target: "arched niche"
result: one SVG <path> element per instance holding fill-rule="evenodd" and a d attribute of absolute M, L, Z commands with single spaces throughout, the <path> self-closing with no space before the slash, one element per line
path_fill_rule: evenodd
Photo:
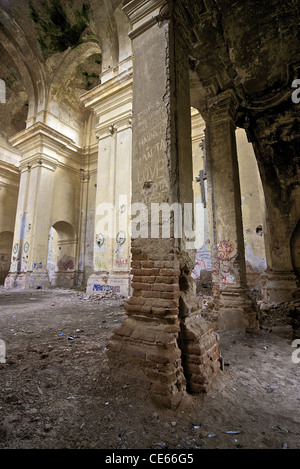
<path fill-rule="evenodd" d="M 13 232 L 8 231 L 4 231 L 0 233 L 0 285 L 3 285 L 6 277 L 8 275 L 10 268 L 11 255 L 13 242 Z"/>
<path fill-rule="evenodd" d="M 47 268 L 50 280 L 51 286 L 60 287 L 73 287 L 75 279 L 74 275 L 76 262 L 75 258 L 76 254 L 76 238 L 72 225 L 64 221 L 57 221 L 51 228 L 49 234 Z"/>

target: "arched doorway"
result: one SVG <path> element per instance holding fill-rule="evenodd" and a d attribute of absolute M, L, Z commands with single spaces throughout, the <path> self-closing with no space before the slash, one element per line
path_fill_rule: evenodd
<path fill-rule="evenodd" d="M 3 231 L 0 235 L 0 285 L 4 285 L 4 283 L 5 279 L 9 272 L 10 268 L 11 254 L 12 250 L 13 238 L 13 233 L 8 231 Z"/>
<path fill-rule="evenodd" d="M 72 225 L 63 221 L 58 221 L 50 228 L 48 248 L 47 268 L 50 280 L 51 286 L 56 287 L 69 288 L 75 285 L 75 263 L 76 241 Z"/>

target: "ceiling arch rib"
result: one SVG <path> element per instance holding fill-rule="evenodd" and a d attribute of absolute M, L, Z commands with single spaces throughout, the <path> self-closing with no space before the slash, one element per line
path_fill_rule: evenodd
<path fill-rule="evenodd" d="M 107 69 L 114 68 L 117 66 L 119 59 L 119 47 L 118 32 L 114 12 L 114 2 L 106 0 L 93 0 L 91 2 L 93 9 L 94 16 L 93 21 L 93 28 L 94 32 L 100 39 L 102 50 L 102 67 L 103 71 Z"/>
<path fill-rule="evenodd" d="M 75 75 L 76 69 L 80 63 L 84 62 L 88 57 L 94 54 L 101 54 L 101 49 L 99 43 L 93 41 L 89 41 L 81 44 L 74 49 L 69 50 L 63 58 L 58 67 L 53 75 L 50 85 L 50 89 L 48 103 L 47 108 L 48 108 L 51 97 L 52 90 L 60 84 L 65 82 L 71 77 Z"/>

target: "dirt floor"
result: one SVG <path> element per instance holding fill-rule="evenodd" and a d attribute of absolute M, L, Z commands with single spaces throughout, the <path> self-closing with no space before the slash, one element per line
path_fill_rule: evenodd
<path fill-rule="evenodd" d="M 227 332 L 220 334 L 220 345 L 224 366 L 208 394 L 197 397 L 189 396 L 175 412 L 156 409 L 135 398 L 133 390 L 124 382 L 118 382 L 110 376 L 107 364 L 106 343 L 112 332 L 126 318 L 123 308 L 124 300 L 109 298 L 104 299 L 87 298 L 83 292 L 71 290 L 36 290 L 31 292 L 11 291 L 0 288 L 0 337 L 6 344 L 6 363 L 0 364 L 0 449 L 183 449 L 286 449 L 300 449 L 300 363 L 292 362 L 292 342 L 295 337 L 290 324 L 278 308 L 262 310 L 262 327 L 257 335 Z"/>

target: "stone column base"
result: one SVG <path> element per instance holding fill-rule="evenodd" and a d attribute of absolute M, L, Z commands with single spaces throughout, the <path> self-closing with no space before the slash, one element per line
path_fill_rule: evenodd
<path fill-rule="evenodd" d="M 113 294 L 126 297 L 130 296 L 131 292 L 131 276 L 129 272 L 112 272 L 102 271 L 104 272 L 95 273 L 90 276 L 87 282 L 87 286 L 86 291 L 87 295 L 91 295 L 97 293 L 102 295 L 109 294 Z"/>
<path fill-rule="evenodd" d="M 258 329 L 258 315 L 259 313 L 258 308 L 248 294 L 245 288 L 238 286 L 228 286 L 224 289 L 220 288 L 218 319 L 218 326 L 220 330 L 244 330 L 250 332 Z"/>
<path fill-rule="evenodd" d="M 50 279 L 51 287 L 64 288 L 72 288 L 75 284 L 75 272 L 55 272 L 51 275 Z"/>
<path fill-rule="evenodd" d="M 265 303 L 276 303 L 287 302 L 292 300 L 296 297 L 297 291 L 299 294 L 299 289 L 297 286 L 297 279 L 293 271 L 289 272 L 285 271 L 266 271 L 262 276 L 262 298 Z"/>
<path fill-rule="evenodd" d="M 44 288 L 50 288 L 50 282 L 48 274 L 44 272 L 25 272 L 20 274 L 14 273 L 9 273 L 8 277 L 5 280 L 4 288 L 14 288 L 27 290 L 31 289 Z"/>

